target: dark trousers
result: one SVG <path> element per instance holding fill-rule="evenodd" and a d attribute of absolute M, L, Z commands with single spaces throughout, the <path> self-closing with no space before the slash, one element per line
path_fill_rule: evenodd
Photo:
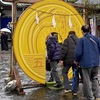
<path fill-rule="evenodd" d="M 70 85 L 70 83 L 68 77 L 68 72 L 71 67 L 72 67 L 73 70 L 73 72 L 76 67 L 76 65 L 74 64 L 68 64 L 70 65 L 65 65 L 62 70 L 62 74 L 63 78 L 64 89 L 69 90 L 71 90 L 72 89 Z"/>

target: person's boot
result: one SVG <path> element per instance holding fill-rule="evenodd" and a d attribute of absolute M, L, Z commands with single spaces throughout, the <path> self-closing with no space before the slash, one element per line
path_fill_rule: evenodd
<path fill-rule="evenodd" d="M 53 82 L 54 80 L 53 76 L 54 75 L 50 74 L 50 80 L 49 78 L 48 82 Z"/>

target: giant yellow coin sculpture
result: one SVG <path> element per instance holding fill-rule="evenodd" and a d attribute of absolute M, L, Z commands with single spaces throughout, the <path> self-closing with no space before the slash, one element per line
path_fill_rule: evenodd
<path fill-rule="evenodd" d="M 58 38 L 60 43 L 61 42 L 67 37 L 68 33 L 70 30 L 74 30 L 76 33 L 78 37 L 80 37 L 82 36 L 80 28 L 84 23 L 83 19 L 81 17 L 77 11 L 70 5 L 60 0 L 46 0 L 42 1 L 32 5 L 25 10 L 22 14 L 18 20 L 16 27 L 14 31 L 13 40 L 13 44 L 15 56 L 19 65 L 26 74 L 32 79 L 40 83 L 45 84 L 46 82 L 46 70 L 45 66 L 46 56 L 46 46 L 45 44 L 47 36 L 52 32 L 57 32 L 58 34 Z M 70 75 L 69 76 L 70 78 Z"/>

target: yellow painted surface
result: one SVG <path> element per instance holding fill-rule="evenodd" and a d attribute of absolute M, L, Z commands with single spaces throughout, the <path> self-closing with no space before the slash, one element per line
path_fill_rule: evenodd
<path fill-rule="evenodd" d="M 83 20 L 77 11 L 71 6 L 64 2 L 60 0 L 45 0 L 43 1 L 42 1 L 32 5 L 26 9 L 20 17 L 17 23 L 16 27 L 14 31 L 13 40 L 13 44 L 15 56 L 19 64 L 19 65 L 26 74 L 32 79 L 38 82 L 45 84 L 46 80 L 45 60 L 46 50 L 46 46 L 45 44 L 46 38 L 50 33 L 54 31 L 59 33 L 59 42 L 61 42 L 67 37 L 68 33 L 70 30 L 74 30 L 79 38 L 80 36 L 81 38 L 82 34 L 80 29 L 84 22 Z M 55 15 L 56 26 L 55 29 L 52 25 L 52 19 L 53 15 Z M 71 29 L 68 25 L 69 16 L 71 19 L 72 23 L 72 27 Z M 36 12 L 37 13 L 39 18 L 39 22 L 40 23 L 36 24 Z M 70 75 L 69 77 L 71 77 Z"/>

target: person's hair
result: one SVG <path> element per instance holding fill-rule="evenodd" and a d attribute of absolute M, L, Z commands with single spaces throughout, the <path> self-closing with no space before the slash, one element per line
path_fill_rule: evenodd
<path fill-rule="evenodd" d="M 54 36 L 58 34 L 57 32 L 52 32 L 51 35 Z"/>
<path fill-rule="evenodd" d="M 70 37 L 70 35 L 74 34 L 75 36 L 75 31 L 69 31 L 68 36 L 66 37 Z"/>
<path fill-rule="evenodd" d="M 89 25 L 83 25 L 81 28 L 81 29 L 84 33 L 89 32 L 90 32 L 90 28 L 91 29 Z"/>
<path fill-rule="evenodd" d="M 75 31 L 69 31 L 69 36 L 71 34 L 75 34 Z"/>

